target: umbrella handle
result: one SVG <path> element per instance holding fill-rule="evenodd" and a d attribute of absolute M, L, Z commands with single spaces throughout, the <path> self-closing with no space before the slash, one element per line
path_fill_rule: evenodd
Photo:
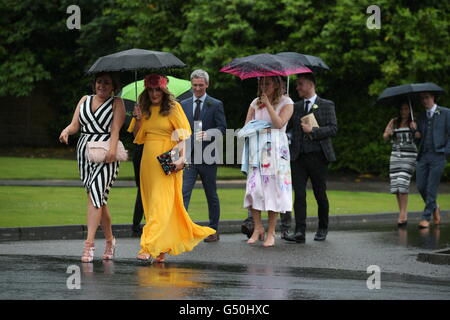
<path fill-rule="evenodd" d="M 137 70 L 135 70 L 135 100 L 137 103 Z"/>
<path fill-rule="evenodd" d="M 288 74 L 287 79 L 287 86 L 286 91 L 288 97 L 289 95 L 289 79 L 290 81 L 289 76 Z"/>
<path fill-rule="evenodd" d="M 411 103 L 410 97 L 408 95 L 408 100 L 410 109 L 410 113 L 412 121 L 414 121 L 414 117 L 412 108 Z"/>

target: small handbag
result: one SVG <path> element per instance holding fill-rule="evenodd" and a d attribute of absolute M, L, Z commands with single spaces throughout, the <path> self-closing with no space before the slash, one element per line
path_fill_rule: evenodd
<path fill-rule="evenodd" d="M 158 156 L 157 157 L 158 160 L 163 170 L 166 175 L 169 175 L 176 171 L 176 166 L 173 162 L 177 160 L 178 153 L 176 149 L 172 149 Z M 187 166 L 186 165 L 185 163 L 183 169 Z"/>
<path fill-rule="evenodd" d="M 105 141 L 91 141 L 87 142 L 86 151 L 86 156 L 89 161 L 96 163 L 100 163 L 105 162 L 106 154 L 108 152 L 110 144 L 110 140 Z M 117 147 L 116 161 L 128 161 L 128 152 L 125 148 L 122 142 L 119 139 Z"/>

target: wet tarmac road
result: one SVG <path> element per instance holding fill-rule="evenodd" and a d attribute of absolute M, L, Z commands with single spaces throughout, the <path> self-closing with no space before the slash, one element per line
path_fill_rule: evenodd
<path fill-rule="evenodd" d="M 133 258 L 140 244 L 138 239 L 119 239 L 119 250 L 115 262 L 103 262 L 97 258 L 91 265 L 78 262 L 82 240 L 13 242 L 0 243 L 0 299 L 63 299 L 72 300 L 85 299 L 120 300 L 135 299 L 241 300 L 246 299 L 254 300 L 343 299 L 407 299 L 429 299 L 450 300 L 450 267 L 429 264 L 416 261 L 417 253 L 447 247 L 450 242 L 450 224 L 422 231 L 411 225 L 407 230 L 396 230 L 391 226 L 382 226 L 361 230 L 344 230 L 330 232 L 327 240 L 323 243 L 312 241 L 313 233 L 307 233 L 307 242 L 303 245 L 291 244 L 277 239 L 277 247 L 266 249 L 259 246 L 247 246 L 243 235 L 223 235 L 220 242 L 212 244 L 201 243 L 194 251 L 178 256 L 170 256 L 165 264 L 142 265 Z M 369 265 L 379 265 L 381 289 L 368 290 L 367 281 L 372 274 L 366 272 Z M 79 271 L 80 289 L 68 289 L 77 283 L 75 277 Z M 97 257 L 102 253 L 103 247 L 98 246 Z"/>

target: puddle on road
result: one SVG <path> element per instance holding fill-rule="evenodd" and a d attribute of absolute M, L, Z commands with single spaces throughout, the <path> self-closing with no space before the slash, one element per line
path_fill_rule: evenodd
<path fill-rule="evenodd" d="M 389 244 L 428 250 L 436 250 L 450 247 L 450 224 L 448 223 L 437 226 L 431 225 L 430 228 L 424 229 L 420 229 L 417 227 L 417 223 L 411 223 L 405 228 L 397 228 L 396 225 L 389 226 L 383 225 L 361 226 L 354 228 L 348 229 L 349 232 L 380 232 L 378 240 Z"/>
<path fill-rule="evenodd" d="M 446 281 L 433 279 L 393 274 L 383 274 L 383 290 L 367 290 L 367 272 L 323 269 L 282 267 L 266 265 L 228 265 L 209 263 L 172 263 L 144 265 L 129 260 L 109 261 L 97 261 L 87 264 L 66 258 L 30 256 L 25 259 L 19 256 L 0 256 L 2 271 L 0 278 L 0 299 L 57 299 L 144 300 L 273 300 L 326 299 L 355 299 L 359 300 L 384 299 L 448 299 L 450 295 L 450 280 Z M 72 274 L 67 272 L 68 266 L 79 266 L 82 287 L 78 290 L 69 290 L 66 283 Z"/>

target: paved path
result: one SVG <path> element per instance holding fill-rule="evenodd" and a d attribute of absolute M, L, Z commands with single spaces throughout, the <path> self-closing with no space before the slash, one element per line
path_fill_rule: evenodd
<path fill-rule="evenodd" d="M 406 300 L 425 299 L 450 300 L 450 267 L 442 265 L 434 265 L 417 261 L 417 253 L 442 247 L 450 242 L 450 224 L 426 231 L 420 231 L 415 228 L 400 230 L 382 226 L 365 230 L 353 231 L 332 231 L 325 242 L 313 242 L 313 233 L 308 231 L 306 244 L 291 244 L 278 239 L 275 248 L 263 248 L 261 244 L 247 245 L 242 234 L 224 234 L 219 242 L 207 244 L 202 242 L 193 251 L 177 256 L 169 256 L 165 264 L 144 265 L 136 261 L 135 256 L 139 249 L 139 238 L 119 238 L 116 259 L 112 262 L 102 262 L 99 258 L 105 246 L 102 239 L 96 241 L 96 260 L 91 264 L 80 263 L 80 252 L 83 244 L 83 240 L 0 242 L 0 263 L 2 267 L 0 274 L 0 299 L 186 299 L 245 300 L 276 299 L 287 300 L 310 299 L 347 299 L 354 300 L 369 299 Z M 81 290 L 67 290 L 68 267 L 81 269 Z M 379 266 L 381 290 L 369 290 L 366 283 L 372 272 L 368 273 L 368 266 Z"/>
<path fill-rule="evenodd" d="M 430 230 L 420 231 L 414 225 L 405 230 L 398 230 L 390 226 L 369 227 L 365 230 L 353 230 L 331 231 L 326 241 L 322 242 L 313 241 L 314 232 L 307 232 L 307 240 L 305 244 L 295 244 L 284 241 L 278 238 L 275 248 L 264 248 L 259 244 L 250 246 L 245 243 L 246 237 L 241 234 L 223 234 L 219 242 L 208 244 L 202 242 L 194 251 L 178 256 L 170 256 L 168 260 L 176 262 L 212 262 L 222 264 L 252 264 L 309 268 L 320 268 L 344 270 L 363 271 L 370 265 L 378 265 L 384 272 L 450 279 L 450 268 L 446 266 L 433 265 L 416 261 L 417 253 L 424 251 L 429 251 L 450 245 L 450 223 L 439 228 L 434 227 Z M 78 260 L 84 240 L 54 240 L 44 241 L 0 242 L 0 254 L 25 255 L 52 255 L 73 257 Z M 118 242 L 117 259 L 134 259 L 139 249 L 139 238 L 120 238 Z M 103 252 L 104 240 L 97 239 L 97 258 Z"/>

